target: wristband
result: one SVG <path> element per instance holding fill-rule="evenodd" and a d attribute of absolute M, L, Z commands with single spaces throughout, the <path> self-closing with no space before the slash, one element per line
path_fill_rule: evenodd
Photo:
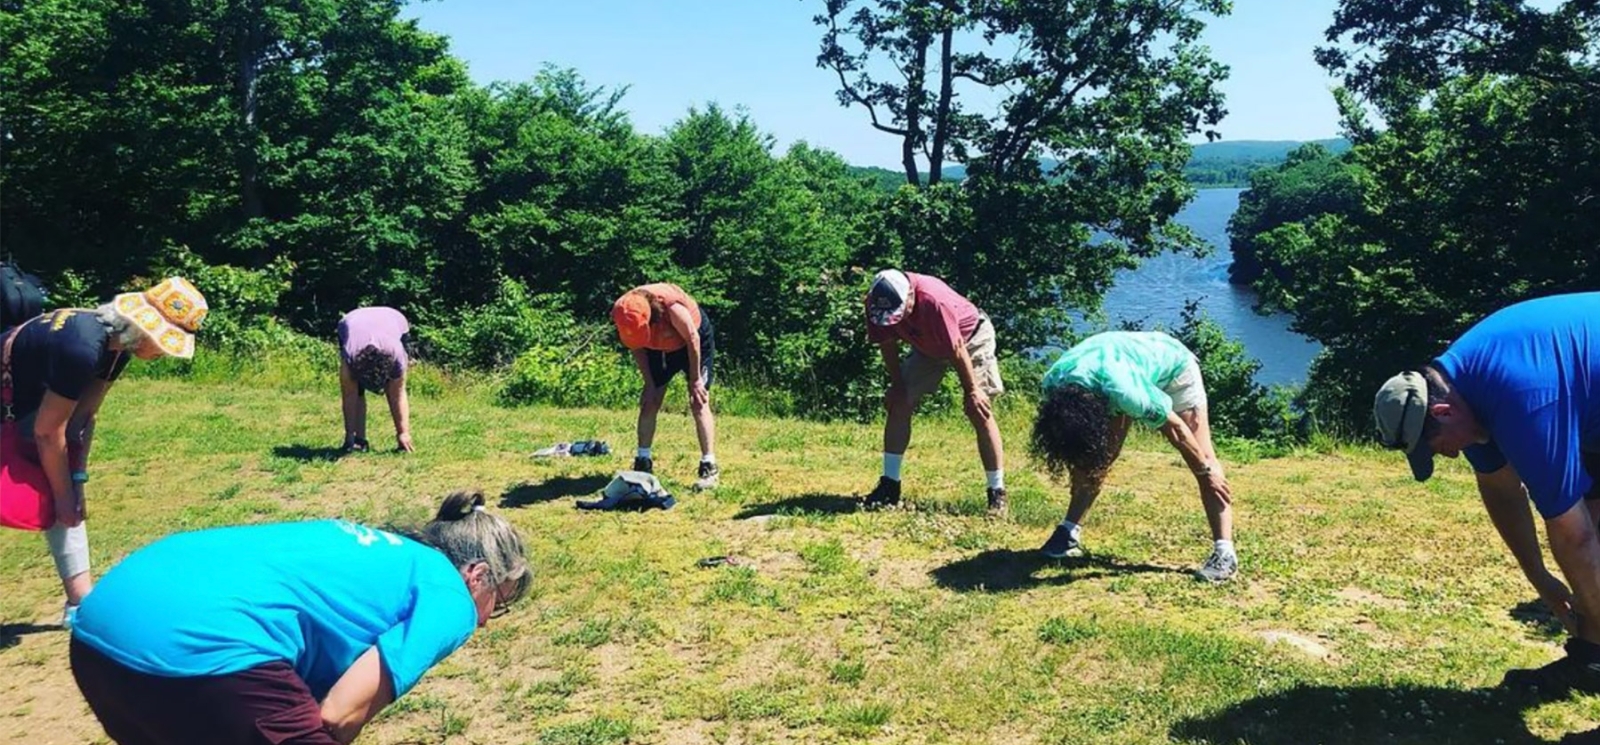
<path fill-rule="evenodd" d="M 86 484 L 89 480 L 89 474 L 85 471 L 73 471 L 70 476 L 71 482 L 75 484 Z"/>
<path fill-rule="evenodd" d="M 1207 461 L 1203 467 L 1198 469 L 1194 469 L 1193 472 L 1196 476 L 1208 476 L 1214 471 L 1214 467 L 1210 461 Z"/>

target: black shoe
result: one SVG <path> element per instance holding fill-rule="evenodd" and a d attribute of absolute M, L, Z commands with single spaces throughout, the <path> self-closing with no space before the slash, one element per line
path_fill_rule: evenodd
<path fill-rule="evenodd" d="M 872 492 L 863 499 L 862 506 L 866 509 L 870 510 L 895 507 L 899 505 L 901 493 L 901 482 L 884 476 L 880 478 L 879 482 Z"/>
<path fill-rule="evenodd" d="M 702 491 L 712 489 L 718 485 L 720 471 L 717 465 L 713 462 L 700 461 L 698 472 L 698 480 L 693 484 L 692 488 L 697 491 Z"/>
<path fill-rule="evenodd" d="M 990 488 L 987 490 L 988 510 L 990 516 L 998 517 L 1003 516 L 1007 513 L 1009 505 L 1007 491 L 1003 488 Z"/>
<path fill-rule="evenodd" d="M 1575 690 L 1589 693 L 1600 692 L 1600 646 L 1580 639 L 1571 638 L 1564 644 L 1567 656 L 1538 668 L 1509 670 L 1504 677 L 1502 686 L 1514 689 L 1539 689 L 1546 693 L 1561 694 Z"/>
<path fill-rule="evenodd" d="M 1079 558 L 1085 557 L 1086 553 L 1082 545 L 1065 526 L 1058 525 L 1047 542 L 1039 549 L 1045 556 L 1052 559 Z"/>
<path fill-rule="evenodd" d="M 632 470 L 648 473 L 653 473 L 653 460 L 647 457 L 637 456 L 633 462 Z"/>
<path fill-rule="evenodd" d="M 367 452 L 370 450 L 370 444 L 366 438 L 357 437 L 347 438 L 347 440 L 343 448 L 346 453 Z"/>

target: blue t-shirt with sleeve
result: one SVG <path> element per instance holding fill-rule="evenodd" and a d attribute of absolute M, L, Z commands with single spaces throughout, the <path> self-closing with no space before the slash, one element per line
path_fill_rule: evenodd
<path fill-rule="evenodd" d="M 1053 364 L 1044 377 L 1043 386 L 1046 391 L 1061 386 L 1072 385 L 1106 396 L 1113 412 L 1128 416 L 1153 428 L 1164 426 L 1173 410 L 1173 400 L 1166 390 L 1194 359 L 1194 355 L 1177 339 L 1160 332 L 1117 332 L 1096 333 L 1065 351 Z"/>
<path fill-rule="evenodd" d="M 427 670 L 465 643 L 477 626 L 477 609 L 459 572 L 442 553 L 410 539 L 357 524 L 332 520 L 211 529 L 171 535 L 133 553 L 107 573 L 78 609 L 72 632 L 75 638 L 134 671 L 168 678 L 229 674 L 279 660 L 291 664 L 319 701 L 363 652 L 376 645 L 399 697 L 413 687 Z"/>
<path fill-rule="evenodd" d="M 1590 489 L 1591 480 L 1582 465 L 1581 450 L 1600 450 L 1600 292 L 1552 296 L 1515 304 L 1492 314 L 1466 332 L 1434 361 L 1491 436 L 1489 442 L 1468 447 L 1463 453 L 1478 473 L 1491 473 L 1509 464 L 1515 468 L 1541 515 L 1549 519 L 1565 513 Z"/>

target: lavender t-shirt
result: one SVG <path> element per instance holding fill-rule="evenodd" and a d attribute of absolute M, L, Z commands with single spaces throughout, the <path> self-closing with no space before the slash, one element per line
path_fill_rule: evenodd
<path fill-rule="evenodd" d="M 377 306 L 356 309 L 346 314 L 339 323 L 338 330 L 339 345 L 343 359 L 348 364 L 364 349 L 370 346 L 394 356 L 402 372 L 408 368 L 409 361 L 402 342 L 402 336 L 410 331 L 409 322 L 403 314 L 393 308 Z"/>

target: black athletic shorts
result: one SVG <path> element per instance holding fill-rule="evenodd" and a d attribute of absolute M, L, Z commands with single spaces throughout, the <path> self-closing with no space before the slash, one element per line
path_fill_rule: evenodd
<path fill-rule="evenodd" d="M 689 364 L 688 345 L 673 352 L 647 350 L 647 360 L 652 382 L 656 388 L 665 387 L 677 373 L 686 371 Z M 713 328 L 708 314 L 702 309 L 702 320 L 698 329 L 701 354 L 701 367 L 700 376 L 708 390 L 713 383 L 713 363 L 715 348 L 713 337 Z"/>

